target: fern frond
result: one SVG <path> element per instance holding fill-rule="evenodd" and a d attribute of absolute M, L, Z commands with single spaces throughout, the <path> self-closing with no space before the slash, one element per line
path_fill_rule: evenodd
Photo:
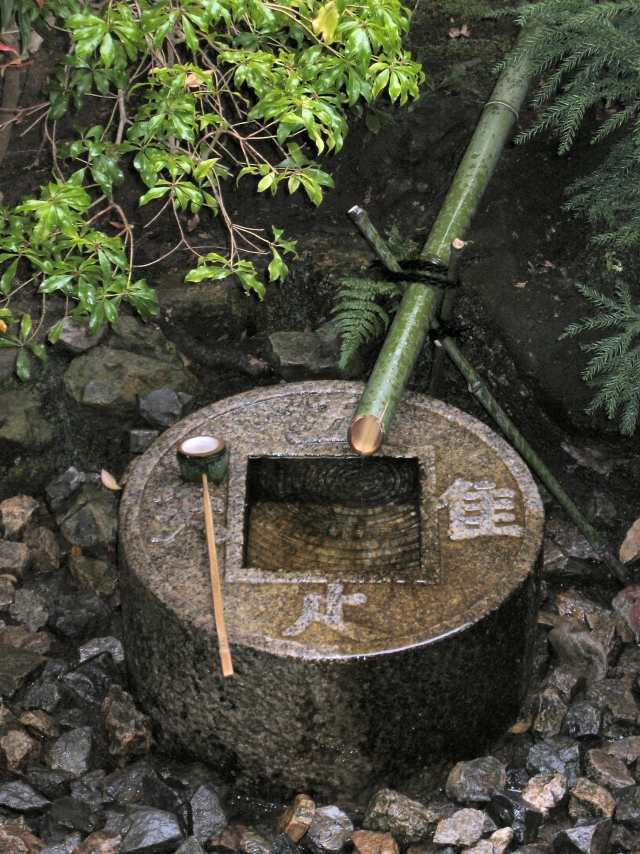
<path fill-rule="evenodd" d="M 396 284 L 368 279 L 346 278 L 341 281 L 340 291 L 332 312 L 342 337 L 339 367 L 344 370 L 355 355 L 364 345 L 382 336 L 388 328 L 392 313 L 395 309 L 401 288 Z"/>

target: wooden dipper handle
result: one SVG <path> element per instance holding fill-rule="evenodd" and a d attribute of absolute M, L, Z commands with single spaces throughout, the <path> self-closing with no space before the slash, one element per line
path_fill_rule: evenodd
<path fill-rule="evenodd" d="M 224 617 L 222 590 L 215 541 L 213 516 L 208 486 L 207 473 L 202 473 L 203 503 L 209 563 L 212 599 L 219 651 L 223 675 L 227 677 L 232 676 L 234 672 Z"/>

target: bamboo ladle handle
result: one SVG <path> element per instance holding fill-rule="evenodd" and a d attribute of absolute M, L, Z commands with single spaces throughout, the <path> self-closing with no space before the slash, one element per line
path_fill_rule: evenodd
<path fill-rule="evenodd" d="M 227 677 L 232 676 L 234 672 L 232 660 L 225 623 L 221 582 L 216 549 L 213 516 L 208 486 L 208 480 L 207 473 L 202 473 L 203 504 L 209 564 L 212 599 L 219 651 L 223 675 Z"/>

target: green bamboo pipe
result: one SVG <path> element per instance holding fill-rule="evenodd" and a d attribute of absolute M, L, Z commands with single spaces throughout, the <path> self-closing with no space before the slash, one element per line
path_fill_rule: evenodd
<path fill-rule="evenodd" d="M 453 239 L 463 238 L 492 175 L 528 90 L 530 74 L 527 64 L 521 63 L 508 65 L 501 75 L 485 107 L 421 254 L 423 260 L 439 266 L 448 266 Z M 382 347 L 349 429 L 349 441 L 354 451 L 365 456 L 375 453 L 380 448 L 412 371 L 440 302 L 440 291 L 426 284 L 413 282 L 407 286 L 400 306 Z"/>
<path fill-rule="evenodd" d="M 590 523 L 545 463 L 539 456 L 493 396 L 488 386 L 451 337 L 443 335 L 436 340 L 440 350 L 445 352 L 467 381 L 468 389 L 495 422 L 509 441 L 531 468 L 592 546 L 598 555 L 624 586 L 629 580 L 627 568 L 613 553 L 606 540 Z M 376 251 L 384 265 L 390 272 L 401 273 L 401 266 L 384 239 L 377 230 L 364 210 L 358 208 L 356 213 L 353 208 L 349 213 Z M 439 327 L 437 319 L 432 319 L 431 328 L 438 333 Z"/>

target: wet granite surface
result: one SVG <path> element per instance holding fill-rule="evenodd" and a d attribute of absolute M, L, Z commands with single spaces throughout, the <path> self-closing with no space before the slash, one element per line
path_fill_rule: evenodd
<path fill-rule="evenodd" d="M 422 762 L 442 751 L 469 751 L 512 719 L 523 691 L 535 590 L 534 571 L 544 516 L 534 482 L 516 454 L 491 431 L 460 411 L 424 397 L 406 396 L 382 455 L 390 459 L 416 461 L 420 487 L 409 503 L 386 506 L 395 513 L 404 505 L 417 521 L 420 545 L 417 568 L 389 558 L 383 502 L 372 506 L 383 515 L 366 564 L 353 564 L 353 540 L 329 530 L 331 561 L 318 561 L 309 546 L 307 567 L 300 559 L 308 539 L 309 497 L 318 499 L 312 466 L 307 485 L 286 493 L 257 489 L 254 504 L 246 486 L 249 460 L 327 460 L 337 469 L 350 454 L 346 440 L 347 426 L 361 390 L 359 383 L 319 382 L 268 388 L 227 399 L 192 415 L 164 434 L 133 468 L 121 508 L 121 552 L 124 566 L 123 599 L 128 659 L 142 701 L 169 743 L 225 765 L 241 783 L 260 782 L 282 791 L 309 785 L 339 792 L 365 786 L 372 775 Z M 210 599 L 199 487 L 180 481 L 174 448 L 183 438 L 204 433 L 222 436 L 230 448 L 230 480 L 211 490 L 224 586 L 225 609 L 237 676 L 224 682 L 220 676 Z M 280 527 L 269 566 L 250 566 L 253 517 L 261 505 L 271 507 L 260 523 Z M 318 513 L 371 513 L 371 502 L 357 506 L 357 494 L 338 473 L 336 505 L 317 500 Z M 273 506 L 285 497 L 288 521 L 284 531 Z"/>

